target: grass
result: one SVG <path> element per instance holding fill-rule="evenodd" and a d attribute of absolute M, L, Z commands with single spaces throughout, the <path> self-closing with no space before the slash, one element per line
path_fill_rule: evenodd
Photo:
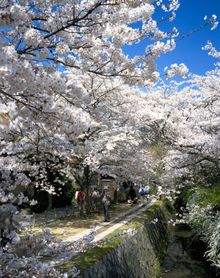
<path fill-rule="evenodd" d="M 102 219 L 101 215 L 95 215 L 95 217 L 93 218 L 85 218 L 80 219 L 79 217 L 65 217 L 58 219 L 55 221 L 47 223 L 43 225 L 36 225 L 31 231 L 35 234 L 41 233 L 44 228 L 49 228 L 51 231 L 52 235 L 56 237 L 59 240 L 69 237 L 81 232 L 86 229 L 91 227 L 91 226 L 99 223 Z"/>
<path fill-rule="evenodd" d="M 74 260 L 71 260 L 59 265 L 58 269 L 62 270 L 63 271 L 67 271 L 72 268 L 75 267 L 82 270 L 85 269 L 87 269 L 92 265 L 103 257 L 108 251 L 112 250 L 118 246 L 121 242 L 121 240 L 118 236 L 118 238 L 116 238 L 109 243 L 101 247 L 97 246 L 91 249 L 90 249 L 84 253 L 79 254 Z"/>

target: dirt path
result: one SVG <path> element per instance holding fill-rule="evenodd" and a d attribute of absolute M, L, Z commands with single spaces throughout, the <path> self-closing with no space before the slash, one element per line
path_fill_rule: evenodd
<path fill-rule="evenodd" d="M 88 228 L 83 231 L 80 232 L 64 239 L 63 242 L 70 243 L 81 239 L 93 231 L 97 232 L 96 233 L 96 235 L 93 241 L 94 242 L 96 242 L 102 239 L 112 232 L 120 227 L 121 227 L 126 224 L 131 220 L 139 213 L 145 210 L 151 206 L 155 201 L 154 198 L 153 200 L 149 200 L 144 202 L 144 203 L 136 205 L 132 207 L 125 212 L 120 213 L 119 215 L 111 219 L 113 220 L 109 222 L 103 222 L 99 223 L 94 227 Z"/>
<path fill-rule="evenodd" d="M 103 222 L 103 214 L 102 210 L 92 214 L 87 217 L 80 217 L 76 215 L 62 216 L 56 219 L 55 219 L 53 215 L 53 211 L 47 214 L 52 216 L 50 219 L 48 216 L 48 222 L 45 222 L 44 214 L 35 215 L 36 220 L 35 224 L 30 227 L 31 232 L 35 234 L 41 233 L 45 228 L 49 228 L 53 236 L 59 241 L 65 242 L 78 240 L 79 238 L 84 236 L 91 232 L 91 229 L 97 233 L 103 232 L 103 231 L 117 223 L 120 219 L 124 219 L 124 217 L 140 208 L 144 204 L 148 202 L 145 199 L 145 203 L 139 204 L 132 206 L 126 203 L 120 203 L 116 205 L 111 206 L 110 209 L 111 222 Z M 56 209 L 57 214 L 64 215 L 60 213 L 66 210 L 63 209 L 59 210 L 60 209 Z"/>

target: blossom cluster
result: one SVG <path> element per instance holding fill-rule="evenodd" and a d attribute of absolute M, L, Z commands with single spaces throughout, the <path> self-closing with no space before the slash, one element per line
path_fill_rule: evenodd
<path fill-rule="evenodd" d="M 179 77 L 186 77 L 187 73 L 188 73 L 188 69 L 184 63 L 180 63 L 182 64 L 177 65 L 179 64 L 172 64 L 170 67 L 170 69 L 166 68 L 165 69 L 166 75 L 168 78 L 172 78 L 176 76 Z"/>

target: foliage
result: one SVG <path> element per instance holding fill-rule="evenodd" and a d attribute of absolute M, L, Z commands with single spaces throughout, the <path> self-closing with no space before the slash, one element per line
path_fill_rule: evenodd
<path fill-rule="evenodd" d="M 209 206 L 214 207 L 219 201 L 220 203 L 220 187 L 218 183 L 217 185 L 215 185 L 207 187 L 199 187 L 193 190 L 193 192 L 189 195 L 191 195 L 188 199 L 188 204 L 192 204 L 193 203 L 200 206 L 201 207 L 205 207 Z"/>
<path fill-rule="evenodd" d="M 215 184 L 215 185 L 207 187 L 198 187 L 195 191 L 195 189 L 188 190 L 184 195 L 186 197 L 187 203 L 186 201 L 187 206 L 186 208 L 188 212 L 184 215 L 184 221 L 190 225 L 194 233 L 203 239 L 208 245 L 208 249 L 206 253 L 206 257 L 217 267 L 220 267 L 220 257 L 219 248 L 220 242 L 219 231 L 219 227 L 220 215 L 218 210 L 216 211 L 212 209 L 220 202 L 220 191 L 219 184 Z"/>

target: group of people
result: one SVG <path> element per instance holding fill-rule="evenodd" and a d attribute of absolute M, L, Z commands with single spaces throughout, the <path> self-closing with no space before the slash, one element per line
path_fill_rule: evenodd
<path fill-rule="evenodd" d="M 109 208 L 110 204 L 110 196 L 108 192 L 108 188 L 104 186 L 103 191 L 101 195 L 97 189 L 98 188 L 94 188 L 92 192 L 89 195 L 89 201 L 90 211 L 92 211 L 96 212 L 98 208 L 98 206 L 97 208 L 100 199 L 103 207 L 104 219 L 105 222 L 109 222 L 110 220 Z M 85 212 L 85 195 L 82 189 L 78 189 L 75 194 L 75 199 L 79 208 L 80 216 L 84 216 L 85 215 L 84 210 Z"/>
<path fill-rule="evenodd" d="M 139 198 L 139 196 L 138 195 L 139 194 L 142 201 L 143 201 L 143 199 L 147 197 L 149 193 L 149 187 L 147 186 L 140 185 L 135 191 L 135 189 L 133 185 L 131 185 L 128 192 L 128 202 L 130 202 L 132 204 L 136 204 Z M 138 194 L 137 193 L 138 191 Z"/>
<path fill-rule="evenodd" d="M 110 195 L 109 192 L 109 188 L 105 186 L 103 189 L 102 193 L 99 192 L 96 187 L 90 192 L 89 197 L 88 203 L 89 205 L 89 210 L 95 212 L 98 210 L 98 206 L 101 202 L 102 206 L 104 215 L 104 221 L 109 222 L 110 220 L 109 208 L 111 201 Z M 148 186 L 144 186 L 134 187 L 134 185 L 130 185 L 129 189 L 127 191 L 126 189 L 127 195 L 127 201 L 132 204 L 136 204 L 139 198 L 143 201 L 143 199 L 147 197 L 149 192 L 149 188 Z M 84 205 L 85 207 L 85 196 L 84 192 L 80 189 L 76 190 L 75 199 L 76 200 L 79 208 L 80 215 L 83 216 L 85 215 L 84 210 L 85 210 Z M 121 187 L 119 187 L 119 190 L 121 190 Z"/>

